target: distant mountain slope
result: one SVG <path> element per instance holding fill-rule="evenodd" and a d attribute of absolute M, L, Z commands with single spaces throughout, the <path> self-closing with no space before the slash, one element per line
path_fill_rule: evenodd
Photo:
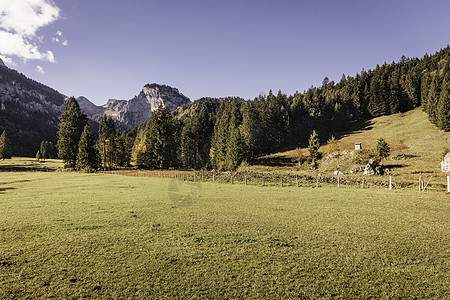
<path fill-rule="evenodd" d="M 39 147 L 42 140 L 56 142 L 59 118 L 65 103 L 66 96 L 47 86 L 30 79 L 14 70 L 7 67 L 0 60 L 0 133 L 5 129 L 12 143 L 14 156 L 34 156 Z M 119 128 L 124 129 L 129 129 L 148 121 L 152 112 L 157 109 L 160 104 L 166 106 L 172 111 L 178 107 L 190 103 L 190 100 L 176 89 L 165 85 L 148 84 L 143 87 L 140 93 L 129 101 L 112 99 L 102 106 L 97 106 L 84 97 L 77 97 L 81 110 L 91 119 L 90 124 L 95 134 L 98 129 L 98 123 L 104 114 L 111 116 L 116 120 Z"/>
<path fill-rule="evenodd" d="M 6 130 L 12 144 L 14 155 L 19 155 L 34 156 L 42 140 L 56 141 L 57 124 L 59 123 L 59 116 L 63 108 L 65 96 L 51 88 L 28 78 L 22 74 L 5 66 L 0 63 L 0 131 Z"/>

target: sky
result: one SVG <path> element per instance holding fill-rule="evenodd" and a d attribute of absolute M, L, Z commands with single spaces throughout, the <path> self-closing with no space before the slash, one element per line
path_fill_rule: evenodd
<path fill-rule="evenodd" d="M 252 99 L 262 93 L 268 93 L 269 89 L 290 94 L 308 89 L 311 85 L 320 86 L 325 76 L 338 83 L 343 74 L 353 76 L 363 69 L 370 70 L 385 62 L 399 61 L 402 55 L 421 58 L 425 53 L 432 54 L 450 44 L 450 1 L 384 0 L 324 1 L 286 0 L 269 1 L 239 0 L 157 0 L 0 0 L 0 58 L 10 67 L 37 81 L 45 84 L 68 96 L 84 96 L 100 106 L 110 99 L 128 100 L 137 95 L 146 83 L 170 84 L 192 100 L 204 97 L 240 96 L 246 99 Z"/>

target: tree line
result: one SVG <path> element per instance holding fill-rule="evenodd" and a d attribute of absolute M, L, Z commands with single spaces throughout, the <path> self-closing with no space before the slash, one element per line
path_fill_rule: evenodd
<path fill-rule="evenodd" d="M 243 101 L 239 98 L 232 98 L 228 101 L 215 102 L 207 97 L 197 105 L 191 105 L 187 114 L 179 110 L 174 114 L 162 105 L 152 114 L 148 122 L 128 132 L 117 131 L 114 122 L 110 117 L 104 116 L 101 122 L 97 142 L 93 138 L 85 116 L 81 112 L 74 98 L 69 100 L 62 114 L 58 135 L 59 156 L 65 160 L 67 168 L 100 168 L 107 169 L 135 165 L 139 167 L 152 169 L 184 168 L 189 169 L 212 168 L 220 170 L 235 170 L 243 161 L 290 148 L 309 145 L 313 136 L 314 144 L 320 143 L 319 136 L 325 141 L 338 132 L 344 130 L 355 122 L 380 116 L 403 112 L 421 106 L 427 113 L 431 121 L 443 130 L 450 131 L 450 100 L 449 96 L 450 74 L 450 46 L 431 56 L 426 55 L 421 59 L 410 59 L 403 57 L 396 63 L 377 65 L 374 70 L 362 71 L 353 77 L 343 75 L 338 84 L 325 77 L 320 87 L 312 87 L 302 93 L 297 92 L 289 96 L 279 91 L 275 94 L 271 91 L 252 100 Z"/>

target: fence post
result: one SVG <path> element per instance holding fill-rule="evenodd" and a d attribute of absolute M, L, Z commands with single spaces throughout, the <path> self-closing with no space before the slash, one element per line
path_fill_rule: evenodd
<path fill-rule="evenodd" d="M 389 177 L 389 188 L 391 191 L 392 187 L 392 179 L 390 175 Z"/>
<path fill-rule="evenodd" d="M 262 186 L 266 185 L 265 184 L 264 179 L 264 175 L 262 178 Z"/>
<path fill-rule="evenodd" d="M 340 188 L 340 176 L 338 173 L 338 188 Z"/>
<path fill-rule="evenodd" d="M 296 175 L 296 187 L 299 187 L 298 175 Z"/>
<path fill-rule="evenodd" d="M 447 192 L 450 193 L 450 176 L 447 176 Z"/>
<path fill-rule="evenodd" d="M 245 174 L 244 178 L 245 182 L 245 185 L 247 185 L 247 176 Z"/>
<path fill-rule="evenodd" d="M 316 188 L 320 187 L 319 186 L 319 175 L 317 175 L 316 182 Z"/>
<path fill-rule="evenodd" d="M 231 184 L 233 184 L 233 174 L 231 174 Z"/>
<path fill-rule="evenodd" d="M 213 172 L 212 182 L 215 183 L 215 174 Z"/>
<path fill-rule="evenodd" d="M 363 178 L 362 183 L 362 188 L 364 188 L 365 180 L 365 178 Z"/>

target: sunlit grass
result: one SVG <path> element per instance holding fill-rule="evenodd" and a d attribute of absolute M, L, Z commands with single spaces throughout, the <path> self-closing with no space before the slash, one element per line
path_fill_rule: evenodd
<path fill-rule="evenodd" d="M 0 298 L 131 298 L 403 298 L 428 298 L 443 299 L 449 296 L 449 259 L 448 254 L 450 209 L 447 195 L 431 191 L 424 193 L 406 190 L 364 189 L 323 187 L 318 189 L 311 188 L 246 186 L 242 185 L 182 182 L 161 178 L 140 178 L 117 175 L 52 172 L 0 172 Z"/>

